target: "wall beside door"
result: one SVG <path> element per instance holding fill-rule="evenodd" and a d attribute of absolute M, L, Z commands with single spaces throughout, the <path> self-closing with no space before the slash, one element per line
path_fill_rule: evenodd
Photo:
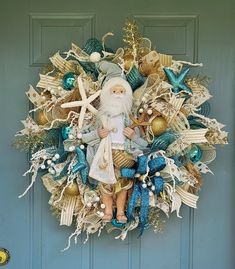
<path fill-rule="evenodd" d="M 2 126 L 0 141 L 0 149 L 2 153 L 0 159 L 0 247 L 6 247 L 11 253 L 11 260 L 4 268 L 44 269 L 79 268 L 86 269 L 125 268 L 204 269 L 231 269 L 235 267 L 233 234 L 234 220 L 234 190 L 233 169 L 234 158 L 233 147 L 234 97 L 235 37 L 233 27 L 235 23 L 235 4 L 233 0 L 217 1 L 156 0 L 136 1 L 117 1 L 111 0 L 93 1 L 58 0 L 47 1 L 25 0 L 17 1 L 9 0 L 2 4 L 0 12 L 0 31 L 1 35 L 0 50 L 0 114 Z M 57 51 L 64 51 L 70 48 L 71 42 L 82 46 L 89 37 L 95 36 L 101 38 L 106 32 L 112 32 L 116 35 L 108 39 L 107 45 L 116 49 L 121 45 L 122 27 L 126 17 L 134 18 L 140 26 L 141 33 L 152 40 L 152 44 L 159 52 L 172 54 L 177 59 L 204 63 L 203 67 L 191 72 L 209 75 L 210 80 L 210 92 L 214 97 L 211 101 L 211 115 L 227 125 L 226 130 L 230 131 L 230 145 L 223 147 L 218 147 L 217 158 L 210 167 L 216 176 L 204 176 L 204 186 L 200 194 L 200 200 L 196 211 L 183 208 L 181 213 L 183 220 L 174 217 L 167 221 L 164 233 L 155 235 L 152 231 L 146 231 L 141 238 L 137 238 L 138 233 L 133 231 L 124 242 L 115 240 L 104 232 L 99 239 L 94 235 L 87 244 L 83 244 L 86 235 L 81 236 L 77 246 L 72 245 L 69 251 L 61 253 L 73 228 L 60 227 L 57 220 L 51 214 L 48 203 L 49 196 L 39 179 L 29 194 L 20 200 L 17 198 L 27 185 L 31 178 L 25 180 L 21 175 L 28 167 L 27 156 L 12 149 L 11 144 L 14 133 L 22 127 L 18 121 L 25 118 L 29 105 L 24 93 L 28 88 L 28 84 L 36 85 L 41 67 L 48 62 L 48 58 Z"/>

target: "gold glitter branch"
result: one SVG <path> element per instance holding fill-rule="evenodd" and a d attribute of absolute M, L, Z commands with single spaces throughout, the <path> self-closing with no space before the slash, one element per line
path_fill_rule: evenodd
<path fill-rule="evenodd" d="M 137 60 L 138 52 L 139 47 L 142 40 L 142 38 L 139 32 L 138 26 L 135 21 L 132 21 L 128 19 L 126 22 L 124 27 L 123 28 L 124 33 L 123 40 L 126 45 L 126 47 L 124 48 L 127 53 L 128 54 L 132 54 L 135 62 Z"/>

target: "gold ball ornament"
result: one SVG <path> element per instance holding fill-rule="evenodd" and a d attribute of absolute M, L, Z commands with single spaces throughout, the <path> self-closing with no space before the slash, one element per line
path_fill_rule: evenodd
<path fill-rule="evenodd" d="M 65 191 L 63 192 L 66 194 L 70 196 L 75 196 L 79 195 L 79 191 L 77 183 L 74 182 L 72 183 L 66 187 Z"/>
<path fill-rule="evenodd" d="M 133 59 L 134 61 L 133 55 L 125 55 L 124 58 L 124 69 L 127 71 L 129 71 L 133 65 Z"/>
<path fill-rule="evenodd" d="M 48 123 L 48 121 L 47 117 L 46 117 L 44 112 L 43 110 L 39 110 L 36 114 L 36 121 L 38 125 L 46 125 L 44 124 Z"/>
<path fill-rule="evenodd" d="M 167 128 L 167 123 L 165 119 L 161 116 L 158 116 L 154 118 L 151 123 L 151 128 L 154 135 L 157 136 L 165 132 Z"/>

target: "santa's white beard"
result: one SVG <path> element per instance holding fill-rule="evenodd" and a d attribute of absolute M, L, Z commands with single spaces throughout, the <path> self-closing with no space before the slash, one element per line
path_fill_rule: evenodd
<path fill-rule="evenodd" d="M 101 97 L 101 106 L 98 113 L 99 115 L 108 114 L 112 116 L 115 116 L 120 114 L 123 113 L 127 115 L 129 115 L 131 111 L 132 105 L 132 95 L 124 94 L 119 94 L 107 93 L 106 91 L 106 94 L 102 96 Z"/>

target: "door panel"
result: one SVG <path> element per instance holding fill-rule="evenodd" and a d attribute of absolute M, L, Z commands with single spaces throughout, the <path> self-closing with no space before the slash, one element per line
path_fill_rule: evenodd
<path fill-rule="evenodd" d="M 158 1 L 154 0 L 138 1 L 123 1 L 105 0 L 98 2 L 91 1 L 59 0 L 45 1 L 25 0 L 17 1 L 9 0 L 0 7 L 0 29 L 1 33 L 0 52 L 1 57 L 0 70 L 1 91 L 0 106 L 0 114 L 3 131 L 0 140 L 1 155 L 0 166 L 0 213 L 0 247 L 6 247 L 11 253 L 11 260 L 5 268 L 13 269 L 17 268 L 32 269 L 92 268 L 101 269 L 109 268 L 138 269 L 144 268 L 185 269 L 218 268 L 231 269 L 235 267 L 233 235 L 234 219 L 234 198 L 233 193 L 234 181 L 232 176 L 234 159 L 233 146 L 234 95 L 235 39 L 233 28 L 235 21 L 235 4 L 232 0 L 218 1 Z M 85 234 L 80 237 L 76 246 L 72 245 L 68 251 L 61 253 L 73 228 L 60 227 L 55 217 L 51 215 L 48 203 L 49 195 L 44 188 L 39 178 L 34 187 L 24 198 L 18 200 L 18 196 L 24 189 L 30 180 L 21 176 L 28 166 L 27 156 L 12 149 L 11 141 L 15 132 L 21 128 L 19 121 L 26 116 L 29 105 L 24 94 L 30 84 L 35 85 L 39 78 L 38 74 L 42 66 L 48 62 L 48 58 L 58 50 L 62 52 L 69 49 L 71 42 L 82 46 L 89 37 L 96 36 L 100 38 L 107 32 L 112 32 L 116 35 L 108 39 L 107 45 L 114 48 L 122 45 L 121 38 L 122 27 L 126 17 L 133 17 L 139 24 L 141 33 L 152 40 L 152 44 L 159 52 L 173 54 L 176 59 L 204 63 L 204 68 L 192 70 L 211 77 L 210 90 L 214 97 L 211 101 L 211 116 L 226 124 L 230 134 L 230 145 L 222 148 L 218 148 L 217 158 L 211 166 L 215 176 L 204 176 L 204 186 L 201 192 L 197 211 L 183 207 L 181 213 L 183 220 L 173 216 L 167 222 L 164 232 L 156 235 L 151 231 L 146 232 L 138 239 L 138 232 L 132 232 L 125 241 L 116 240 L 104 231 L 98 239 L 95 234 L 84 246 Z"/>

